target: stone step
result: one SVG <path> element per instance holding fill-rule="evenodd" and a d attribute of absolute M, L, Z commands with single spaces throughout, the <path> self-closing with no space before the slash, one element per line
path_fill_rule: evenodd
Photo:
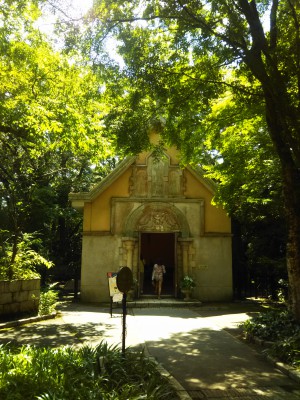
<path fill-rule="evenodd" d="M 139 308 L 148 307 L 186 307 L 201 306 L 202 303 L 196 299 L 190 299 L 189 301 L 185 301 L 182 299 L 177 299 L 171 296 L 166 295 L 162 295 L 160 299 L 155 296 L 148 295 L 146 296 L 142 296 L 138 299 L 137 299 L 131 301 L 127 301 L 127 307 L 135 307 Z"/>

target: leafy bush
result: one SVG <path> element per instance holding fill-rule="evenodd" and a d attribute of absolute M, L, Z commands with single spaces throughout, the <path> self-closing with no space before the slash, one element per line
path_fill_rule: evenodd
<path fill-rule="evenodd" d="M 0 230 L 2 246 L 0 246 L 0 280 L 27 279 L 32 279 L 41 277 L 37 270 L 40 268 L 51 268 L 54 264 L 39 253 L 42 251 L 41 246 L 41 240 L 36 237 L 36 234 L 25 233 L 14 243 L 13 239 L 9 237 L 4 240 L 5 232 Z M 34 250 L 34 248 L 39 249 L 40 252 Z"/>
<path fill-rule="evenodd" d="M 242 325 L 243 331 L 252 336 L 267 341 L 273 342 L 273 344 L 270 348 L 266 350 L 267 353 L 285 362 L 297 367 L 300 367 L 300 326 L 288 310 L 274 310 L 262 313 L 250 320 L 245 321 Z"/>
<path fill-rule="evenodd" d="M 279 279 L 278 283 L 278 287 L 277 296 L 279 301 L 283 303 L 287 303 L 288 301 L 288 289 L 289 285 L 288 280 L 283 279 Z"/>
<path fill-rule="evenodd" d="M 292 335 L 299 330 L 299 325 L 298 325 L 290 312 L 286 310 L 272 310 L 270 311 L 264 312 L 254 317 L 253 319 L 245 321 L 242 325 L 244 331 L 252 335 L 264 340 L 273 341 L 280 340 L 284 337 L 288 337 Z"/>
<path fill-rule="evenodd" d="M 96 347 L 85 346 L 79 349 L 67 347 L 53 349 L 25 346 L 20 348 L 7 345 L 0 346 L 0 361 L 1 365 L 0 380 L 0 398 L 4 400 L 30 400 L 28 399 L 49 400 L 59 399 L 94 400 L 98 399 L 109 400 L 145 399 L 156 400 L 169 398 L 174 400 L 178 398 L 175 392 L 166 379 L 159 374 L 154 363 L 147 358 L 143 352 L 127 351 L 125 360 L 122 356 L 120 349 L 116 347 L 110 347 L 103 341 Z M 99 359 L 104 360 L 104 367 L 100 368 Z"/>
<path fill-rule="evenodd" d="M 290 336 L 283 338 L 279 341 L 274 343 L 274 344 L 269 351 L 269 354 L 277 358 L 286 363 L 298 368 L 300 367 L 300 331 Z"/>
<path fill-rule="evenodd" d="M 58 299 L 58 294 L 56 291 L 50 290 L 45 290 L 40 293 L 39 308 L 39 315 L 48 315 L 55 311 Z"/>
<path fill-rule="evenodd" d="M 195 288 L 196 286 L 196 284 L 194 280 L 191 276 L 185 275 L 187 276 L 184 276 L 180 284 L 181 289 L 185 290 L 189 290 Z"/>

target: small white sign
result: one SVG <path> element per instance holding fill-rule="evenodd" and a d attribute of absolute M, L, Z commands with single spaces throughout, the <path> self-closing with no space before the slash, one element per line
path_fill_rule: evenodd
<path fill-rule="evenodd" d="M 113 302 L 122 302 L 123 298 L 123 294 L 119 292 L 120 293 L 114 294 L 112 298 Z"/>

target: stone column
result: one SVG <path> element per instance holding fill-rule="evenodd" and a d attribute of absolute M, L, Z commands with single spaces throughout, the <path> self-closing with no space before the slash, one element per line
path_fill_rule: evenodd
<path fill-rule="evenodd" d="M 192 238 L 179 238 L 178 240 L 180 243 L 182 252 L 183 270 L 183 275 L 190 275 L 189 266 L 189 249 L 190 245 L 193 240 Z"/>
<path fill-rule="evenodd" d="M 133 260 L 135 247 L 137 240 L 137 239 L 130 237 L 123 237 L 122 239 L 123 249 L 125 250 L 126 266 L 132 270 L 132 271 L 134 282 L 137 278 L 138 280 L 136 268 L 134 268 L 134 265 Z M 132 300 L 135 296 L 135 288 L 131 288 L 133 289 L 128 292 L 128 300 Z"/>
<path fill-rule="evenodd" d="M 135 245 L 137 241 L 137 239 L 128 237 L 124 237 L 122 238 L 123 246 L 126 251 L 126 266 L 130 268 L 132 271 L 133 267 L 133 257 Z"/>

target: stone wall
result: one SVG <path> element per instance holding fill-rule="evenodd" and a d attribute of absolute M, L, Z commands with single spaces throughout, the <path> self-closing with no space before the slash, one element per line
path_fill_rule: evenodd
<path fill-rule="evenodd" d="M 24 280 L 4 281 L 0 281 L 0 316 L 8 315 L 21 314 L 28 313 L 33 314 L 38 312 L 39 299 L 40 295 L 40 279 L 33 279 L 31 280 Z"/>

